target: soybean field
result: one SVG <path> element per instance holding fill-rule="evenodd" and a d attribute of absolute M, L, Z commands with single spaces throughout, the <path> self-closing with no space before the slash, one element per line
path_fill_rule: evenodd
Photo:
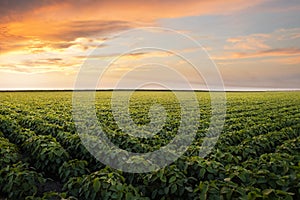
<path fill-rule="evenodd" d="M 77 199 L 82 200 L 105 199 L 159 199 L 163 200 L 180 199 L 300 199 L 300 92 L 226 92 L 226 110 L 225 121 L 220 135 L 211 151 L 204 157 L 199 156 L 203 140 L 210 126 L 212 115 L 211 101 L 209 92 L 196 92 L 200 114 L 195 137 L 182 155 L 168 166 L 146 173 L 131 173 L 112 168 L 96 159 L 88 150 L 82 141 L 72 116 L 72 92 L 61 91 L 35 92 L 0 92 L 0 199 Z M 163 126 L 156 134 L 149 138 L 135 137 L 123 131 L 116 121 L 111 108 L 112 91 L 97 91 L 95 97 L 95 111 L 99 124 L 111 142 L 119 148 L 129 152 L 140 153 L 154 152 L 171 142 L 180 128 L 181 116 L 181 105 L 172 91 L 136 91 L 131 96 L 128 109 L 132 120 L 138 127 L 151 123 L 150 107 L 155 104 L 163 106 L 166 114 Z M 150 161 L 145 158 L 139 160 L 134 163 L 146 167 Z M 112 161 L 117 158 L 102 152 L 102 158 Z M 183 96 L 188 91 L 182 91 Z"/>

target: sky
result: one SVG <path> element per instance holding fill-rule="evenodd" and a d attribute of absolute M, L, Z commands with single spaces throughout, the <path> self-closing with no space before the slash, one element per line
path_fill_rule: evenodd
<path fill-rule="evenodd" d="M 84 0 L 27 0 L 0 0 L 0 90 L 37 89 L 60 89 L 93 88 L 104 89 L 123 88 L 214 89 L 222 87 L 227 90 L 269 90 L 300 89 L 300 0 L 254 0 L 250 1 L 242 0 L 167 0 L 163 1 L 153 0 L 144 1 L 132 0 L 125 1 L 117 0 L 106 1 Z"/>

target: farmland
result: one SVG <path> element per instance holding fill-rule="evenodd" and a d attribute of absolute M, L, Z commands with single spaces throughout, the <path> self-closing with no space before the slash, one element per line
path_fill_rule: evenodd
<path fill-rule="evenodd" d="M 210 97 L 208 92 L 196 92 L 200 110 L 199 126 L 195 138 L 184 154 L 172 164 L 161 169 L 147 173 L 135 173 L 123 172 L 104 165 L 92 156 L 82 143 L 72 117 L 72 92 L 0 92 L 0 197 L 11 199 L 106 199 L 285 199 L 300 199 L 300 92 L 226 92 L 227 106 L 225 123 L 221 134 L 213 150 L 204 158 L 198 156 L 203 139 L 209 127 L 211 115 Z M 176 135 L 180 122 L 180 104 L 172 92 L 154 92 L 140 91 L 136 92 L 131 96 L 129 109 L 131 118 L 136 124 L 143 125 L 150 123 L 148 114 L 150 106 L 154 103 L 162 104 L 167 112 L 166 123 L 158 133 L 151 138 L 136 138 L 123 132 L 115 121 L 110 106 L 111 92 L 97 92 L 95 104 L 97 116 L 102 128 L 113 143 L 122 149 L 132 152 L 142 153 L 154 151 L 167 144 Z M 145 164 L 145 159 L 139 164 Z"/>

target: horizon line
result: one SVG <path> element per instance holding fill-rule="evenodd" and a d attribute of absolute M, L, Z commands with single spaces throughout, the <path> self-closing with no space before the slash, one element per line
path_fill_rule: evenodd
<path fill-rule="evenodd" d="M 294 91 L 300 91 L 300 88 L 251 88 L 241 89 L 243 88 L 235 89 L 234 88 L 221 90 L 215 89 L 210 90 L 208 89 L 193 89 L 195 90 L 189 89 L 157 89 L 153 88 L 149 89 L 135 89 L 131 88 L 105 89 L 53 89 L 41 89 L 43 88 L 35 89 L 29 89 L 17 88 L 15 89 L 0 89 L 0 92 L 65 92 L 86 91 L 185 91 L 206 92 L 282 92 L 287 91 L 285 92 Z"/>

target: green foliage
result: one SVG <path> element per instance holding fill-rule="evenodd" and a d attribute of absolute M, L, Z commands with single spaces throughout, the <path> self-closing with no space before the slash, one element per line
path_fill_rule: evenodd
<path fill-rule="evenodd" d="M 37 135 L 39 136 L 34 136 L 26 140 L 23 144 L 23 148 L 27 154 L 31 157 L 31 160 L 33 164 L 37 169 L 48 172 L 46 173 L 51 173 L 53 174 L 58 172 L 60 167 L 63 163 L 69 159 L 69 155 L 64 149 L 56 140 L 56 139 L 51 136 Z"/>
<path fill-rule="evenodd" d="M 89 162 L 90 163 L 95 164 L 95 158 L 89 153 L 85 147 L 81 142 L 80 136 L 77 134 L 73 134 L 66 132 L 59 132 L 56 137 L 57 139 L 60 143 L 66 150 L 72 158 L 81 160 L 85 160 Z"/>
<path fill-rule="evenodd" d="M 89 171 L 87 168 L 88 162 L 83 160 L 79 160 L 75 159 L 77 160 L 70 160 L 67 162 L 63 163 L 63 164 L 59 169 L 59 173 L 60 179 L 64 182 L 68 181 L 71 177 L 79 177 L 88 173 Z"/>
<path fill-rule="evenodd" d="M 271 199 L 269 200 L 276 199 L 285 199 L 292 200 L 295 194 L 293 193 L 280 190 L 270 189 L 271 188 L 262 189 L 251 186 L 242 186 L 228 179 L 224 181 L 215 180 L 211 181 L 201 181 L 197 187 L 195 188 L 194 193 L 196 193 L 195 199 L 200 199 L 198 200 L 205 199 Z"/>
<path fill-rule="evenodd" d="M 21 159 L 21 155 L 19 153 L 17 146 L 9 142 L 7 139 L 0 137 L 0 170 L 8 165 L 12 165 L 11 164 L 15 163 Z"/>
<path fill-rule="evenodd" d="M 6 166 L 6 167 L 1 169 L 0 172 L 0 184 L 1 192 L 7 195 L 9 199 L 21 199 L 27 196 L 34 195 L 38 192 L 38 189 L 39 185 L 45 183 L 45 179 L 42 176 L 42 175 L 34 171 L 32 170 L 34 169 L 29 168 L 27 163 L 18 162 L 18 163 Z"/>
<path fill-rule="evenodd" d="M 6 116 L 0 115 L 0 122 L 1 126 L 0 127 L 0 131 L 6 136 L 13 132 L 18 130 L 18 125 L 15 120 L 10 118 L 9 116 L 5 115 Z"/>
<path fill-rule="evenodd" d="M 174 199 L 193 198 L 194 196 L 192 186 L 192 184 L 197 180 L 193 177 L 186 177 L 186 175 L 175 166 L 177 165 L 172 165 L 165 168 L 149 174 L 145 176 L 144 180 L 145 190 L 144 192 L 153 199 Z"/>
<path fill-rule="evenodd" d="M 284 141 L 285 142 L 281 145 L 276 147 L 276 152 L 282 153 L 286 153 L 289 154 L 294 155 L 296 160 L 299 162 L 300 160 L 300 154 L 299 156 L 300 148 L 300 137 L 298 137 L 296 138 Z"/>
<path fill-rule="evenodd" d="M 212 160 L 212 161 L 202 158 L 198 156 L 193 156 L 195 157 L 188 157 L 186 160 L 186 165 L 185 170 L 188 177 L 193 177 L 200 181 L 203 180 L 209 180 L 224 179 L 225 175 L 225 170 L 224 166 L 220 163 Z"/>
<path fill-rule="evenodd" d="M 300 92 L 227 93 L 227 106 L 226 121 L 221 135 L 217 138 L 214 134 L 214 127 L 209 127 L 212 117 L 209 92 L 196 92 L 199 101 L 200 113 L 199 129 L 194 140 L 187 150 L 177 161 L 162 169 L 144 174 L 140 173 L 125 173 L 107 168 L 93 157 L 81 141 L 83 134 L 78 135 L 72 117 L 72 92 L 55 92 L 51 93 L 39 92 L 19 92 L 17 93 L 0 93 L 0 193 L 9 199 L 170 199 L 300 199 Z M 156 151 L 170 142 L 175 137 L 180 126 L 181 114 L 180 105 L 175 95 L 170 92 L 134 92 L 130 100 L 129 111 L 133 121 L 139 126 L 147 125 L 151 120 L 150 108 L 154 104 L 163 105 L 166 111 L 166 122 L 156 134 L 149 138 L 139 138 L 132 135 L 142 133 L 146 135 L 152 133 L 144 130 L 132 130 L 130 135 L 126 133 L 118 126 L 111 110 L 111 92 L 97 92 L 95 104 L 96 113 L 102 128 L 110 141 L 120 148 L 135 153 L 144 153 Z M 126 159 L 128 153 L 118 150 L 112 152 L 104 151 L 96 143 L 99 138 L 95 135 L 85 136 L 89 139 L 86 145 L 96 150 L 101 158 L 107 161 L 117 163 L 118 159 Z M 154 159 L 146 156 L 142 157 L 135 156 L 125 161 L 131 168 L 146 167 Z M 204 158 L 199 157 L 199 150 L 206 150 L 202 145 L 204 138 L 210 129 L 209 135 L 211 140 L 219 139 L 211 152 Z M 156 159 L 167 160 L 180 149 L 176 148 L 168 152 L 170 156 L 157 155 Z M 63 183 L 63 188 L 49 186 L 42 176 L 51 178 L 60 187 Z M 183 136 L 178 140 L 178 144 L 186 142 L 189 136 Z M 30 163 L 33 168 L 21 162 Z M 90 126 L 94 126 L 93 122 L 88 122 Z M 42 190 L 38 185 L 42 184 Z M 187 126 L 186 130 L 192 129 Z"/>
<path fill-rule="evenodd" d="M 72 197 L 72 196 L 67 197 L 67 194 L 66 193 L 50 192 L 45 192 L 42 197 L 36 196 L 32 195 L 34 196 L 28 196 L 24 199 L 27 200 L 77 200 L 77 198 L 76 197 Z"/>
<path fill-rule="evenodd" d="M 134 199 L 148 199 L 141 196 L 137 189 L 130 185 L 127 185 L 123 176 L 119 172 L 113 171 L 108 168 L 106 168 L 99 171 L 80 177 L 75 177 L 70 179 L 64 186 L 63 190 L 67 191 L 70 195 L 78 197 L 80 199 L 92 200 L 97 199 L 108 199 L 106 200 L 115 199 L 129 199 L 127 200 Z"/>

